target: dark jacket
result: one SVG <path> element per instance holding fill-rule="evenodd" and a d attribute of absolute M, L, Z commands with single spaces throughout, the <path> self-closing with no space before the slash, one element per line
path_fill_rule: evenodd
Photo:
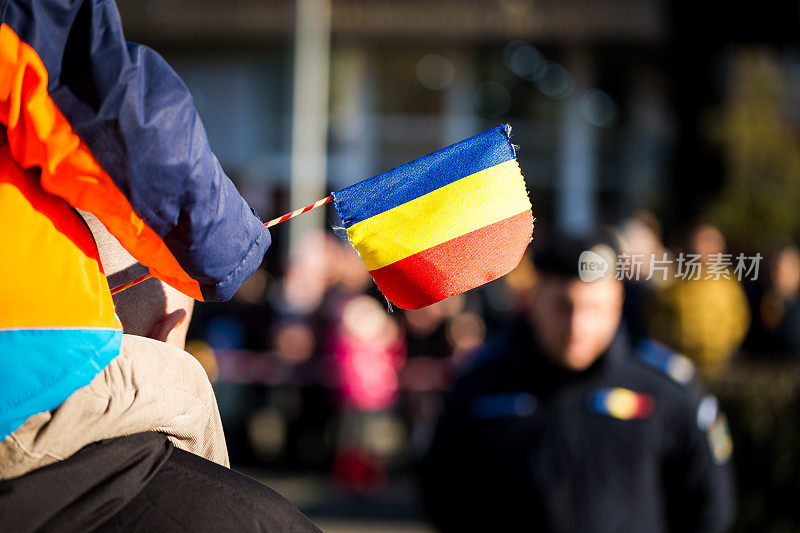
<path fill-rule="evenodd" d="M 704 397 L 651 364 L 639 360 L 619 337 L 590 369 L 579 374 L 563 371 L 547 362 L 523 327 L 516 327 L 513 332 L 494 342 L 480 355 L 474 368 L 458 382 L 442 417 L 423 474 L 424 503 L 435 525 L 445 531 L 649 531 L 722 531 L 730 526 L 734 512 L 733 487 L 729 462 L 731 447 L 724 416 L 718 413 L 714 397 Z"/>
<path fill-rule="evenodd" d="M 161 433 L 148 432 L 101 441 L 88 445 L 69 458 L 11 480 L 0 481 L 0 528 L 20 533 L 36 531 L 80 532 L 94 531 L 223 532 L 319 532 L 318 528 L 291 504 L 266 486 L 248 477 L 188 452 L 175 448 Z"/>

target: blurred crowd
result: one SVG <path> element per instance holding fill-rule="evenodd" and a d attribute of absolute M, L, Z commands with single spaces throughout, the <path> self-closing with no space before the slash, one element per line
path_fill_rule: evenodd
<path fill-rule="evenodd" d="M 199 305 L 191 327 L 189 349 L 203 364 L 216 387 L 233 463 L 269 465 L 293 471 L 325 471 L 336 486 L 361 494 L 376 493 L 386 484 L 387 472 L 414 468 L 430 446 L 444 404 L 443 397 L 486 342 L 524 314 L 537 290 L 538 275 L 532 257 L 542 245 L 538 234 L 522 264 L 508 275 L 479 289 L 416 311 L 398 310 L 383 298 L 346 238 L 330 232 L 310 235 L 277 275 L 260 268 L 240 289 L 230 304 Z M 642 210 L 612 229 L 619 255 L 607 274 L 622 279 L 625 291 L 621 329 L 633 343 L 643 339 L 655 340 L 692 360 L 703 383 L 722 379 L 734 358 L 790 358 L 800 356 L 800 250 L 794 245 L 751 253 L 747 272 L 741 272 L 722 232 L 711 224 L 698 224 L 666 246 L 659 221 L 653 214 Z M 692 275 L 685 275 L 686 257 L 695 257 Z"/>
<path fill-rule="evenodd" d="M 797 357 L 800 353 L 798 334 L 800 323 L 797 311 L 800 282 L 800 252 L 795 244 L 790 244 L 768 251 L 754 251 L 748 255 L 729 251 L 724 234 L 714 225 L 707 223 L 698 224 L 679 238 L 672 249 L 663 243 L 659 222 L 650 212 L 638 212 L 620 226 L 621 255 L 645 257 L 634 276 L 625 277 L 626 295 L 624 320 L 629 333 L 635 337 L 651 337 L 684 354 L 695 363 L 706 380 L 711 380 L 725 373 L 734 355 L 741 352 L 741 357 Z M 689 272 L 685 258 L 698 258 L 695 272 Z M 664 258 L 665 272 L 656 274 L 650 270 L 659 267 L 659 258 Z"/>

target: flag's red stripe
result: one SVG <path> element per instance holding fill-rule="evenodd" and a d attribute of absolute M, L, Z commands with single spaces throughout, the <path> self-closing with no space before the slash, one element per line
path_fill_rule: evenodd
<path fill-rule="evenodd" d="M 533 226 L 532 211 L 527 210 L 521 213 L 435 246 L 371 272 L 379 288 L 390 301 L 402 308 L 415 309 L 431 304 L 475 287 L 504 275 L 516 267 L 529 243 Z"/>

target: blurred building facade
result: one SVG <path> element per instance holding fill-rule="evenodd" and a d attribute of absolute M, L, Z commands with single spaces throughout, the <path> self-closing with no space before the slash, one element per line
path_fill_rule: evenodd
<path fill-rule="evenodd" d="M 340 188 L 503 122 L 510 123 L 540 224 L 578 232 L 617 219 L 635 208 L 657 204 L 662 191 L 672 137 L 667 92 L 669 88 L 662 60 L 669 33 L 663 2 L 657 0 L 569 1 L 532 2 L 520 0 L 427 2 L 416 0 L 362 2 L 334 0 L 330 5 L 331 58 L 327 181 L 330 189 Z M 285 194 L 290 178 L 295 2 L 179 0 L 168 2 L 120 0 L 119 4 L 127 38 L 148 44 L 166 56 L 192 90 L 215 151 L 252 205 L 266 218 L 290 207 Z"/>

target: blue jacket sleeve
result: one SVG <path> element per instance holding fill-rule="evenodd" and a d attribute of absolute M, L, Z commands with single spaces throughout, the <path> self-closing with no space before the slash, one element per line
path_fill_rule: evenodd
<path fill-rule="evenodd" d="M 47 93 L 130 205 L 112 207 L 109 215 L 109 206 L 80 206 L 96 213 L 102 221 L 112 216 L 125 218 L 129 208 L 151 229 L 150 237 L 139 231 L 139 238 L 162 241 L 132 244 L 130 239 L 118 234 L 119 225 L 106 224 L 135 257 L 156 272 L 164 271 L 163 255 L 147 252 L 164 245 L 180 267 L 178 277 L 185 276 L 199 288 L 199 297 L 205 300 L 227 300 L 259 265 L 270 243 L 270 235 L 228 178 L 210 148 L 207 137 L 188 90 L 168 64 L 153 50 L 125 41 L 116 5 L 111 0 L 7 0 L 3 5 L 1 21 L 11 27 L 21 39 L 37 52 L 48 73 Z M 185 284 L 177 283 L 185 293 Z"/>

